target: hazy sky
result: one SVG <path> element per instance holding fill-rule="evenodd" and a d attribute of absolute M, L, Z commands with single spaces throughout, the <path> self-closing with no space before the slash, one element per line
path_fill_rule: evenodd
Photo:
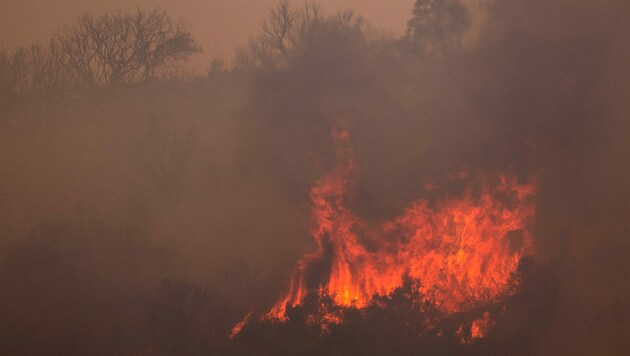
<path fill-rule="evenodd" d="M 272 5 L 279 0 L 0 0 L 0 48 L 9 50 L 24 44 L 46 41 L 54 30 L 71 21 L 83 11 L 95 12 L 110 11 L 129 11 L 139 7 L 145 8 L 158 7 L 163 8 L 177 18 L 182 17 L 188 20 L 194 36 L 203 48 L 203 53 L 191 59 L 197 67 L 206 67 L 211 58 L 218 55 L 225 56 L 229 55 L 234 47 L 244 44 L 248 38 L 254 35 L 259 28 L 262 20 Z M 410 14 L 414 0 L 319 0 L 318 2 L 329 12 L 340 9 L 353 9 L 365 16 L 374 26 L 396 33 L 401 33 Z M 293 0 L 292 4 L 299 5 L 303 4 L 302 0 Z"/>

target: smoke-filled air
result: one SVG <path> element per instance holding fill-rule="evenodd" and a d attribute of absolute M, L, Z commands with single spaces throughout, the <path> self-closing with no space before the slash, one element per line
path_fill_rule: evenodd
<path fill-rule="evenodd" d="M 121 6 L 116 0 L 47 5 L 28 0 L 0 5 L 17 19 L 5 18 L 0 39 L 0 355 L 630 355 L 630 179 L 630 3 L 623 0 L 479 0 L 337 1 L 222 2 L 214 0 L 182 8 L 168 1 Z M 47 22 L 26 4 L 51 10 Z"/>

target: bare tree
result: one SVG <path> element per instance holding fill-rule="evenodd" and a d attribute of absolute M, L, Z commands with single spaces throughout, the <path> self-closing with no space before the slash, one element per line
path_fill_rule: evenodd
<path fill-rule="evenodd" d="M 281 1 L 271 9 L 269 14 L 263 23 L 260 35 L 250 41 L 246 47 L 237 49 L 233 62 L 234 66 L 237 70 L 248 70 L 254 68 L 282 67 L 287 65 L 297 53 L 302 53 L 324 36 L 327 31 L 362 31 L 365 23 L 362 17 L 358 16 L 353 11 L 345 11 L 339 12 L 332 16 L 325 16 L 319 5 L 307 2 L 300 8 L 292 9 L 287 1 Z"/>
<path fill-rule="evenodd" d="M 21 47 L 17 49 L 11 54 L 4 53 L 0 54 L 0 87 L 3 94 L 22 94 L 48 91 L 54 89 L 62 89 L 68 86 L 69 78 L 64 68 L 60 54 L 53 40 L 48 47 L 39 45 L 33 45 L 29 47 Z"/>
<path fill-rule="evenodd" d="M 133 17 L 133 32 L 135 39 L 134 48 L 139 66 L 142 68 L 142 79 L 146 80 L 154 77 L 156 70 L 166 62 L 170 60 L 176 61 L 188 59 L 189 56 L 200 51 L 186 25 L 183 21 L 174 22 L 168 17 L 164 11 L 157 10 L 153 10 L 146 12 L 138 10 Z"/>
<path fill-rule="evenodd" d="M 92 28 L 94 32 L 92 36 L 97 42 L 96 51 L 102 65 L 102 69 L 107 79 L 105 80 L 110 84 L 120 84 L 132 82 L 137 78 L 137 73 L 139 66 L 137 59 L 137 54 L 134 47 L 135 41 L 131 24 L 131 20 L 129 16 L 116 16 L 104 15 L 98 19 Z"/>
<path fill-rule="evenodd" d="M 299 11 L 292 9 L 288 1 L 284 0 L 273 7 L 263 22 L 260 35 L 248 42 L 247 46 L 236 49 L 233 62 L 234 67 L 239 70 L 248 70 L 260 67 L 273 67 L 285 63 L 287 58 L 288 53 L 293 42 L 293 33 L 300 16 Z"/>
<path fill-rule="evenodd" d="M 159 74 L 173 73 L 179 62 L 187 59 L 192 54 L 200 51 L 183 21 L 173 22 L 164 11 L 157 10 L 145 11 L 139 10 L 132 14 L 105 14 L 98 16 L 83 13 L 70 25 L 55 33 L 47 45 L 33 45 L 29 47 L 21 47 L 10 53 L 0 52 L 0 98 L 3 102 L 0 106 L 7 107 L 18 96 L 29 94 L 54 91 L 60 93 L 69 88 L 96 87 L 106 85 L 121 85 L 150 79 Z"/>
<path fill-rule="evenodd" d="M 263 22 L 261 39 L 270 46 L 284 53 L 287 49 L 287 43 L 289 39 L 289 36 L 293 29 L 298 13 L 290 8 L 288 1 L 284 0 L 271 9 L 270 13 L 267 19 Z"/>
<path fill-rule="evenodd" d="M 53 38 L 47 46 L 37 46 L 37 53 L 41 61 L 36 61 L 34 81 L 36 90 L 43 91 L 57 90 L 60 91 L 71 86 L 72 82 L 72 77 L 65 66 L 63 54 L 57 42 Z"/>
<path fill-rule="evenodd" d="M 200 51 L 183 21 L 173 22 L 164 11 L 157 10 L 145 11 L 139 10 L 132 15 L 108 14 L 97 17 L 85 13 L 80 16 L 74 24 L 57 33 L 55 37 L 65 56 L 65 63 L 74 73 L 80 83 L 89 86 L 125 84 L 153 78 L 157 70 L 168 62 L 185 60 L 192 54 Z"/>
<path fill-rule="evenodd" d="M 74 26 L 70 27 L 66 27 L 61 31 L 55 34 L 55 39 L 64 55 L 65 63 L 67 67 L 74 75 L 76 82 L 88 86 L 95 86 L 102 83 L 102 65 L 99 63 L 97 51 L 100 41 L 100 35 L 94 38 L 93 19 L 86 14 L 82 14 L 77 20 Z"/>
<path fill-rule="evenodd" d="M 297 10 L 297 18 L 295 28 L 292 34 L 291 39 L 293 45 L 296 46 L 309 41 L 309 39 L 316 36 L 320 33 L 326 21 L 322 8 L 319 4 L 309 3 L 307 2 L 301 9 Z"/>

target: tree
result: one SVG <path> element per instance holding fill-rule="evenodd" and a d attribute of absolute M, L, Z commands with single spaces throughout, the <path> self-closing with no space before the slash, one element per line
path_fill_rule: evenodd
<path fill-rule="evenodd" d="M 191 34 L 187 29 L 187 26 L 184 21 L 174 22 L 168 17 L 164 11 L 156 10 L 145 12 L 138 10 L 133 18 L 133 31 L 135 38 L 134 48 L 136 53 L 138 64 L 143 70 L 142 80 L 145 80 L 153 78 L 157 69 L 168 61 L 174 61 L 187 60 L 189 56 L 200 51 Z"/>
<path fill-rule="evenodd" d="M 35 45 L 17 48 L 12 54 L 4 53 L 0 53 L 0 92 L 4 98 L 8 98 L 13 95 L 21 94 L 29 94 L 47 92 L 54 90 L 60 90 L 68 86 L 71 79 L 63 65 L 63 60 L 58 47 L 55 41 L 51 41 L 49 46 Z"/>
<path fill-rule="evenodd" d="M 139 10 L 134 14 L 105 14 L 98 17 L 85 13 L 80 16 L 73 25 L 65 28 L 56 34 L 55 38 L 63 52 L 66 65 L 74 74 L 81 84 L 88 86 L 113 85 L 125 84 L 154 78 L 157 70 L 168 62 L 185 60 L 192 54 L 200 51 L 183 21 L 173 22 L 164 11 L 157 10 L 145 11 Z"/>
<path fill-rule="evenodd" d="M 263 23 L 260 35 L 250 40 L 247 46 L 237 49 L 233 59 L 234 68 L 238 70 L 250 70 L 256 68 L 286 67 L 297 58 L 304 58 L 315 52 L 332 55 L 343 48 L 329 48 L 333 46 L 345 47 L 341 43 L 351 37 L 363 37 L 366 23 L 362 17 L 351 11 L 344 11 L 338 12 L 333 15 L 325 15 L 320 6 L 307 2 L 301 8 L 292 8 L 287 1 L 282 1 L 270 9 L 269 14 Z"/>
<path fill-rule="evenodd" d="M 289 3 L 285 0 L 283 0 L 271 9 L 270 13 L 267 19 L 263 22 L 261 39 L 270 46 L 284 53 L 287 48 L 287 42 L 296 22 L 296 12 L 291 9 Z"/>
<path fill-rule="evenodd" d="M 404 41 L 408 48 L 411 52 L 419 55 L 444 54 L 459 48 L 464 33 L 469 26 L 470 22 L 468 11 L 458 0 L 416 0 L 412 13 L 412 18 L 408 21 L 407 29 Z"/>

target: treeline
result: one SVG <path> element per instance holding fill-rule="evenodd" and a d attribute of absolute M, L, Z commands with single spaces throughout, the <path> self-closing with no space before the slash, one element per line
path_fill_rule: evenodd
<path fill-rule="evenodd" d="M 12 52 L 0 52 L 0 95 L 4 96 L 59 91 L 72 88 L 90 88 L 106 86 L 117 86 L 150 80 L 162 74 L 169 64 L 174 64 L 187 60 L 189 56 L 201 50 L 194 39 L 185 21 L 174 21 L 164 10 L 141 10 L 128 14 L 107 14 L 97 15 L 83 13 L 71 24 L 54 33 L 48 43 L 21 47 Z M 370 29 L 363 17 L 348 9 L 328 16 L 317 3 L 306 3 L 300 7 L 291 6 L 288 1 L 282 1 L 272 8 L 263 23 L 259 35 L 250 40 L 248 44 L 236 50 L 228 65 L 220 58 L 215 59 L 210 63 L 209 74 L 228 70 L 241 71 L 282 67 L 301 58 L 309 48 L 341 34 L 351 41 L 358 40 L 376 42 L 396 48 L 399 52 L 421 56 L 433 55 L 455 50 L 460 46 L 462 37 L 469 24 L 467 9 L 456 0 L 418 0 L 404 36 L 393 40 L 384 35 L 378 36 Z"/>
<path fill-rule="evenodd" d="M 273 7 L 263 22 L 259 35 L 250 40 L 247 45 L 236 50 L 232 59 L 232 69 L 237 71 L 258 68 L 276 68 L 286 66 L 304 59 L 309 51 L 324 43 L 344 42 L 350 44 L 368 43 L 374 49 L 388 49 L 399 55 L 408 55 L 418 58 L 422 58 L 445 55 L 461 48 L 463 35 L 470 25 L 470 17 L 467 9 L 457 0 L 417 0 L 414 6 L 411 18 L 408 22 L 405 34 L 397 39 L 372 29 L 363 17 L 351 10 L 346 10 L 327 15 L 318 4 L 306 2 L 302 7 L 292 6 L 288 1 L 284 0 Z M 225 67 L 215 61 L 209 70 Z"/>
<path fill-rule="evenodd" d="M 12 53 L 0 53 L 0 94 L 4 97 L 9 95 L 56 91 L 72 88 L 90 88 L 109 85 L 116 86 L 145 81 L 156 77 L 164 67 L 171 63 L 185 60 L 192 54 L 200 51 L 184 21 L 175 21 L 163 11 L 155 9 L 150 11 L 139 10 L 131 14 L 104 14 L 99 16 L 83 13 L 74 22 L 55 33 L 46 45 L 35 44 L 29 47 L 19 48 Z"/>

